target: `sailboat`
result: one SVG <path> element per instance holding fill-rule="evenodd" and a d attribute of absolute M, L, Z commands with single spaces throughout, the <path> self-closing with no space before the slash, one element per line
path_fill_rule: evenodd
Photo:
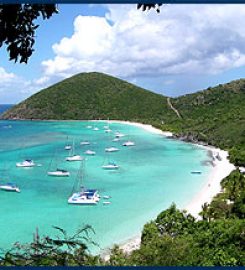
<path fill-rule="evenodd" d="M 74 185 L 73 190 L 74 191 L 70 197 L 69 196 L 68 202 L 69 204 L 86 205 L 95 205 L 99 202 L 100 198 L 99 193 L 98 195 L 98 190 L 94 189 L 86 189 L 85 187 L 81 186 L 82 181 L 84 177 L 84 161 L 83 164 L 82 163 L 80 169 L 78 172 L 78 178 Z M 82 167 L 83 165 L 83 169 Z"/>
<path fill-rule="evenodd" d="M 19 194 L 20 190 L 18 186 L 17 188 L 17 185 L 13 183 L 9 183 L 1 185 L 0 186 L 0 190 L 8 191 L 13 192 L 18 192 Z"/>
<path fill-rule="evenodd" d="M 106 149 L 105 147 L 105 152 L 115 152 L 119 151 L 119 149 L 115 147 L 107 147 Z"/>
<path fill-rule="evenodd" d="M 53 170 L 51 170 L 46 173 L 50 176 L 61 177 L 68 177 L 70 176 L 70 172 L 69 172 L 66 170 L 60 168 L 56 166 L 56 170 L 51 171 Z M 51 162 L 50 166 L 51 168 L 52 160 Z"/>
<path fill-rule="evenodd" d="M 81 147 L 82 146 L 86 145 L 90 145 L 90 142 L 88 141 L 84 141 L 80 142 Z"/>
<path fill-rule="evenodd" d="M 117 131 L 115 134 L 116 139 L 117 138 L 120 138 L 126 136 L 124 134 Z"/>
<path fill-rule="evenodd" d="M 112 132 L 112 130 L 110 128 L 109 124 L 109 120 L 108 118 L 107 125 L 104 126 L 105 132 L 108 133 Z"/>
<path fill-rule="evenodd" d="M 16 167 L 32 167 L 36 166 L 35 162 L 31 159 L 28 159 L 27 158 L 23 159 L 21 162 L 17 162 L 16 164 Z M 24 146 L 23 147 L 24 149 Z M 40 164 L 39 165 L 40 167 Z"/>
<path fill-rule="evenodd" d="M 20 190 L 18 186 L 16 184 L 12 183 L 8 183 L 4 184 L 1 184 L 0 186 L 0 190 L 14 192 L 20 192 Z M 5 178 L 10 178 L 7 176 L 9 175 L 5 176 Z M 7 169 L 6 172 L 8 171 Z"/>
<path fill-rule="evenodd" d="M 90 150 L 86 150 L 84 153 L 87 155 L 95 155 L 97 153 L 94 151 Z"/>
<path fill-rule="evenodd" d="M 114 162 L 110 161 L 106 164 L 102 165 L 102 168 L 108 170 L 115 170 L 119 169 L 119 165 L 118 165 Z"/>
<path fill-rule="evenodd" d="M 122 145 L 128 147 L 135 146 L 135 142 L 130 140 L 128 140 L 124 142 L 123 141 Z M 129 133 L 129 132 L 128 131 L 128 133 Z"/>
<path fill-rule="evenodd" d="M 69 144 L 68 143 L 68 135 L 67 138 L 67 142 L 64 148 L 66 150 L 71 150 L 72 146 Z"/>
<path fill-rule="evenodd" d="M 33 160 L 27 159 L 21 162 L 16 163 L 16 167 L 32 167 L 36 166 L 36 165 Z"/>
<path fill-rule="evenodd" d="M 122 144 L 124 146 L 135 146 L 135 142 L 131 141 L 127 141 Z"/>
<path fill-rule="evenodd" d="M 75 148 L 74 141 L 73 139 L 73 144 L 72 148 L 70 152 L 70 154 L 67 158 L 66 156 L 66 161 L 79 161 L 83 160 L 83 157 L 79 155 L 74 154 L 75 152 Z"/>
<path fill-rule="evenodd" d="M 108 161 L 102 165 L 102 168 L 106 170 L 115 170 L 119 169 L 119 165 L 115 164 L 117 163 L 108 159 Z"/>
<path fill-rule="evenodd" d="M 50 176 L 63 177 L 68 177 L 70 176 L 70 172 L 69 172 L 66 170 L 57 168 L 55 171 L 48 171 L 48 173 L 46 173 Z"/>

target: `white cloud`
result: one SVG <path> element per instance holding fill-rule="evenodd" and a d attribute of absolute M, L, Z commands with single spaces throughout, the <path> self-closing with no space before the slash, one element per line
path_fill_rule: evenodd
<path fill-rule="evenodd" d="M 40 79 L 36 80 L 27 80 L 23 77 L 17 75 L 13 73 L 10 73 L 7 71 L 2 67 L 0 67 L 0 104 L 5 103 L 15 103 L 20 101 L 18 100 L 22 100 L 34 93 L 42 88 L 46 87 L 50 82 L 51 77 L 41 77 Z"/>
<path fill-rule="evenodd" d="M 9 83 L 16 77 L 13 73 L 9 73 L 2 67 L 0 67 L 0 87 Z"/>
<path fill-rule="evenodd" d="M 17 92 L 21 84 L 21 99 L 49 85 L 79 72 L 100 71 L 124 78 L 132 82 L 139 82 L 144 79 L 172 75 L 183 74 L 194 78 L 195 74 L 217 74 L 230 69 L 245 66 L 245 5 L 166 5 L 162 6 L 160 15 L 154 11 L 144 12 L 136 9 L 136 5 L 107 5 L 108 12 L 105 17 L 89 16 L 77 16 L 74 21 L 73 35 L 64 37 L 52 46 L 54 57 L 42 62 L 43 74 L 36 80 L 26 80 L 0 67 L 0 94 L 9 91 Z M 162 81 L 164 85 L 172 85 L 176 83 L 166 79 Z"/>
<path fill-rule="evenodd" d="M 52 46 L 56 57 L 43 61 L 44 75 L 50 77 L 54 76 L 63 78 L 79 72 L 100 71 L 123 77 L 160 76 L 167 74 L 194 73 L 213 74 L 236 67 L 244 66 L 245 62 L 245 30 L 244 26 L 245 20 L 245 5 L 171 5 L 163 6 L 159 15 L 154 11 L 144 12 L 135 9 L 135 5 L 108 5 L 108 12 L 105 17 L 85 16 L 78 16 L 74 21 L 74 32 L 72 36 L 64 38 Z"/>

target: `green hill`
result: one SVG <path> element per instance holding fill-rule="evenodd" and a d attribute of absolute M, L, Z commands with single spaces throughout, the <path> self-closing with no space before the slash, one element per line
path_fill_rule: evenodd
<path fill-rule="evenodd" d="M 175 132 L 177 136 L 190 141 L 203 141 L 209 144 L 217 146 L 230 151 L 232 161 L 238 165 L 244 165 L 245 159 L 245 79 L 242 79 L 194 93 L 170 99 L 166 97 L 141 88 L 127 82 L 111 76 L 96 72 L 92 73 L 83 73 L 73 76 L 37 93 L 4 113 L 2 119 L 52 119 L 56 120 L 81 119 L 112 119 L 138 121 L 144 123 L 149 123 L 164 130 L 170 130 Z"/>
<path fill-rule="evenodd" d="M 176 118 L 174 113 L 168 107 L 166 101 L 166 97 L 148 91 L 122 80 L 100 73 L 81 73 L 56 84 L 35 94 L 6 112 L 3 116 L 4 119 L 54 119 L 58 120 L 65 119 L 109 119 L 132 120 L 141 121 L 155 119 L 159 119 Z"/>
<path fill-rule="evenodd" d="M 172 104 L 179 112 L 182 115 L 183 119 L 175 124 L 177 129 L 181 135 L 188 135 L 192 138 L 203 141 L 221 148 L 229 150 L 232 157 L 232 161 L 238 165 L 245 165 L 245 79 L 241 79 L 232 82 L 202 91 L 196 93 L 183 96 L 172 100 Z"/>
<path fill-rule="evenodd" d="M 220 142 L 221 147 L 231 146 L 235 143 L 239 144 L 244 143 L 245 135 L 245 129 L 244 131 L 245 123 L 245 80 L 239 80 L 226 84 L 222 85 L 192 94 L 186 95 L 173 100 L 172 102 L 175 108 L 180 112 L 184 119 L 184 125 L 181 125 L 181 129 L 188 131 L 190 130 L 199 133 L 199 139 L 208 140 L 212 144 L 217 144 Z M 212 139 L 210 136 L 212 133 Z"/>

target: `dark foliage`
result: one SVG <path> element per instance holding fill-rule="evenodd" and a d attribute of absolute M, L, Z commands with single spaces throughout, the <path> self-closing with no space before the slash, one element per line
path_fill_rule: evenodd
<path fill-rule="evenodd" d="M 33 48 L 35 41 L 35 32 L 39 25 L 34 22 L 37 18 L 42 17 L 42 19 L 48 19 L 55 13 L 57 13 L 57 9 L 55 4 L 0 4 L 0 47 L 6 44 L 9 55 L 9 59 L 16 61 L 27 63 L 34 50 Z"/>
<path fill-rule="evenodd" d="M 87 244 L 90 243 L 94 244 L 90 237 L 90 232 L 93 232 L 93 229 L 88 225 L 81 229 L 80 229 L 72 236 L 67 235 L 66 231 L 58 227 L 53 227 L 61 234 L 55 238 L 52 238 L 48 236 L 40 238 L 39 234 L 37 230 L 34 236 L 33 242 L 28 244 L 21 244 L 17 242 L 11 250 L 4 252 L 0 259 L 0 266 L 66 266 L 79 265 L 90 264 L 92 265 L 96 263 L 98 264 L 98 257 L 89 255 L 87 248 Z"/>
<path fill-rule="evenodd" d="M 160 3 L 158 4 L 139 4 L 137 5 L 137 9 L 142 9 L 142 11 L 144 11 L 152 9 L 156 10 L 157 13 L 160 13 L 160 8 L 162 4 Z"/>
<path fill-rule="evenodd" d="M 214 220 L 212 222 L 204 221 L 197 221 L 192 217 L 177 209 L 174 204 L 170 208 L 164 211 L 158 216 L 156 220 L 145 225 L 142 234 L 142 242 L 140 248 L 129 255 L 124 254 L 117 246 L 112 251 L 112 255 L 109 264 L 116 265 L 129 265 L 152 266 L 243 266 L 245 263 L 244 257 L 245 253 L 245 229 L 245 221 L 236 219 Z"/>

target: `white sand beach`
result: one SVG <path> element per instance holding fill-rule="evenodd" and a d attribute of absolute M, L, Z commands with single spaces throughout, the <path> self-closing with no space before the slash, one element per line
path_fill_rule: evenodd
<path fill-rule="evenodd" d="M 151 125 L 144 124 L 136 122 L 125 121 L 117 120 L 108 120 L 110 121 L 105 120 L 92 120 L 96 122 L 99 121 L 105 122 L 106 121 L 109 123 L 114 123 L 125 124 L 134 126 L 139 127 L 148 131 L 152 133 L 163 135 L 168 137 L 172 137 L 173 135 L 173 133 L 168 131 L 163 131 L 154 127 Z"/>
<path fill-rule="evenodd" d="M 195 144 L 199 147 L 206 149 L 207 151 L 211 151 L 213 156 L 219 153 L 220 159 L 219 161 L 216 157 L 213 163 L 214 165 L 208 178 L 205 184 L 198 194 L 193 198 L 191 200 L 187 205 L 183 207 L 189 213 L 193 215 L 196 219 L 200 219 L 199 213 L 202 211 L 202 206 L 205 202 L 210 203 L 213 197 L 218 194 L 221 190 L 221 186 L 220 184 L 223 178 L 227 177 L 235 168 L 235 166 L 229 162 L 228 157 L 228 152 L 211 146 L 206 146 Z M 162 131 L 150 125 L 145 125 L 140 123 L 125 121 L 110 120 L 109 123 L 118 123 L 136 126 L 144 129 L 148 131 L 153 133 L 158 134 L 169 137 L 171 137 L 174 135 L 170 132 L 166 131 Z M 138 235 L 120 244 L 120 247 L 124 252 L 129 253 L 136 249 L 140 248 L 140 239 L 142 238 Z M 109 254 L 103 257 L 108 260 Z"/>
<path fill-rule="evenodd" d="M 218 153 L 221 158 L 221 160 L 215 159 L 214 164 L 214 166 L 207 180 L 207 181 L 202 189 L 190 202 L 184 209 L 185 209 L 196 218 L 198 219 L 201 217 L 197 214 L 200 213 L 202 209 L 202 205 L 205 203 L 209 203 L 213 200 L 211 199 L 220 192 L 221 192 L 221 186 L 220 184 L 222 180 L 223 179 L 229 175 L 235 168 L 235 166 L 229 162 L 228 157 L 228 152 L 217 148 L 205 146 L 204 146 L 199 145 L 207 150 L 213 151 L 211 152 L 213 153 Z"/>

